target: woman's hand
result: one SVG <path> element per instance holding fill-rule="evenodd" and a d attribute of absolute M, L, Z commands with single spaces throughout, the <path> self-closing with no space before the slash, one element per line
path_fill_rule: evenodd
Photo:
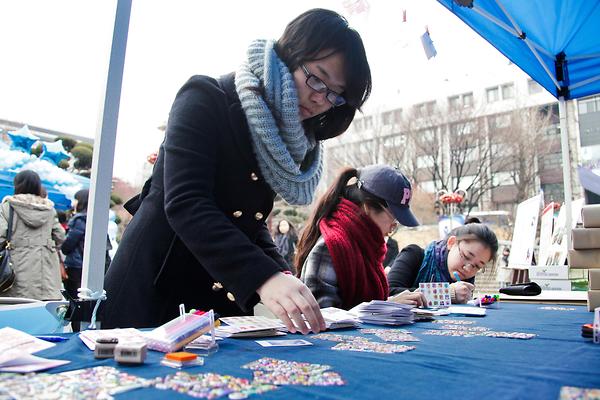
<path fill-rule="evenodd" d="M 473 295 L 474 285 L 467 282 L 462 281 L 456 282 L 450 284 L 451 291 L 455 292 L 453 297 L 454 299 L 453 303 L 463 304 L 472 299 Z"/>
<path fill-rule="evenodd" d="M 306 334 L 311 330 L 315 333 L 326 329 L 325 323 L 318 304 L 310 290 L 297 278 L 291 275 L 280 273 L 276 273 L 263 284 L 257 291 L 264 305 L 280 319 L 291 333 L 295 333 L 298 329 L 302 334 Z M 310 330 L 304 321 L 303 314 L 310 326 Z"/>
<path fill-rule="evenodd" d="M 413 305 L 416 307 L 421 307 L 427 304 L 426 299 L 423 293 L 417 291 L 411 292 L 408 289 L 403 292 L 395 295 L 388 298 L 388 300 L 396 303 L 400 303 L 404 304 Z"/>

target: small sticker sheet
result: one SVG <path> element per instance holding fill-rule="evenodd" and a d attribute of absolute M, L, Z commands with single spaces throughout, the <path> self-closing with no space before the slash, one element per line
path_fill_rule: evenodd
<path fill-rule="evenodd" d="M 369 352 L 389 354 L 396 353 L 402 353 L 413 350 L 417 347 L 413 346 L 399 345 L 394 344 L 377 342 L 365 341 L 353 341 L 351 342 L 342 342 L 335 345 L 331 350 L 351 351 L 364 352 Z"/>
<path fill-rule="evenodd" d="M 471 337 L 480 336 L 485 336 L 481 332 L 477 332 L 462 330 L 448 330 L 437 329 L 433 330 L 427 330 L 422 333 L 426 335 L 441 336 Z"/>
<path fill-rule="evenodd" d="M 99 366 L 100 367 L 82 369 L 55 374 L 31 374 L 15 376 L 10 375 L 0 381 L 0 388 L 16 398 L 25 398 L 38 399 L 47 398 L 50 393 L 58 399 L 65 400 L 71 400 L 105 398 L 111 398 L 111 395 L 125 392 L 134 389 L 151 385 L 151 380 L 140 378 L 120 371 L 113 367 Z"/>
<path fill-rule="evenodd" d="M 487 327 L 473 326 L 450 325 L 443 325 L 442 324 L 441 329 L 450 330 L 462 330 L 470 332 L 487 332 L 491 330 Z"/>
<path fill-rule="evenodd" d="M 490 331 L 485 333 L 485 336 L 499 338 L 520 339 L 524 340 L 528 340 L 538 336 L 535 334 L 519 332 L 506 332 Z"/>
<path fill-rule="evenodd" d="M 345 335 L 337 334 L 323 333 L 319 333 L 321 334 L 312 335 L 311 337 L 316 339 L 332 341 L 337 342 L 360 341 L 368 341 L 368 339 L 363 337 L 357 336 Z"/>
<path fill-rule="evenodd" d="M 447 282 L 432 282 L 430 283 L 419 283 L 419 287 L 421 294 L 422 292 L 427 300 L 427 307 L 440 308 L 445 308 L 451 306 L 451 299 L 450 284 Z"/>
<path fill-rule="evenodd" d="M 470 320 L 450 319 L 438 319 L 433 321 L 432 322 L 432 323 L 448 325 L 471 325 L 475 323 L 475 321 Z"/>
<path fill-rule="evenodd" d="M 254 394 L 261 394 L 271 390 L 277 389 L 277 386 L 266 384 L 232 376 L 213 373 L 195 374 L 180 371 L 175 374 L 171 374 L 163 377 L 158 377 L 153 380 L 153 384 L 156 389 L 165 390 L 173 390 L 186 395 L 196 398 L 215 399 L 226 396 L 230 399 L 244 399 Z"/>
<path fill-rule="evenodd" d="M 255 342 L 264 347 L 274 347 L 295 346 L 308 346 L 313 345 L 313 343 L 303 339 L 289 339 L 284 340 L 258 340 Z"/>
<path fill-rule="evenodd" d="M 417 342 L 421 340 L 414 336 L 409 331 L 397 329 L 361 329 L 360 331 L 365 334 L 372 334 L 376 336 L 382 340 L 388 342 Z"/>
<path fill-rule="evenodd" d="M 336 386 L 343 385 L 346 383 L 339 374 L 330 370 L 332 366 L 326 365 L 282 360 L 265 357 L 243 366 L 242 368 L 253 370 L 254 382 L 266 384 L 285 385 L 326 386 Z"/>
<path fill-rule="evenodd" d="M 598 388 L 591 389 L 587 388 L 582 388 L 567 386 L 563 386 L 560 391 L 559 400 L 600 400 L 600 389 Z"/>

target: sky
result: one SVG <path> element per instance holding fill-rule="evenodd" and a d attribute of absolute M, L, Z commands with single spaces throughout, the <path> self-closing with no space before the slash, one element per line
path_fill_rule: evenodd
<path fill-rule="evenodd" d="M 239 0 L 133 0 L 123 81 L 113 175 L 131 182 L 138 180 L 147 156 L 158 148 L 165 134 L 157 128 L 166 122 L 169 110 L 177 91 L 190 76 L 198 74 L 217 77 L 235 70 L 243 59 L 248 42 L 256 38 L 278 38 L 289 21 L 304 11 L 316 7 L 328 8 L 343 14 L 363 38 L 373 77 L 373 92 L 364 109 L 365 113 L 419 102 L 438 97 L 440 92 L 459 93 L 464 83 L 494 79 L 509 63 L 495 49 L 434 0 L 368 0 L 368 12 L 351 13 L 347 6 L 358 0 L 305 0 L 301 2 L 262 0 L 245 1 Z M 106 79 L 116 4 L 116 0 L 18 0 L 0 0 L 0 15 L 4 16 L 0 29 L 0 118 L 93 138 L 98 128 L 98 117 Z M 427 61 L 419 38 L 427 27 L 439 55 Z M 401 21 L 405 9 L 408 21 Z"/>

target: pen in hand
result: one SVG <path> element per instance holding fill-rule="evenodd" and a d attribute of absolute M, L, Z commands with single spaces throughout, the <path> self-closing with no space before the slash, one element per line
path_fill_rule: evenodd
<path fill-rule="evenodd" d="M 454 279 L 455 277 L 456 282 L 460 282 L 461 280 L 459 275 L 457 271 L 454 271 L 453 273 Z"/>

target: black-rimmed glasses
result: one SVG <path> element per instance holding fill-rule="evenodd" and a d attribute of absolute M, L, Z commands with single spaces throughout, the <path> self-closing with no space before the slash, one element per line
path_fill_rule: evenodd
<path fill-rule="evenodd" d="M 460 246 L 460 242 L 457 244 L 459 255 L 465 267 L 469 266 L 470 269 L 475 269 L 477 273 L 478 272 L 485 272 L 485 271 L 487 264 L 479 265 L 471 260 L 471 258 L 464 254 L 464 253 Z"/>
<path fill-rule="evenodd" d="M 310 87 L 313 90 L 319 93 L 326 93 L 326 99 L 335 107 L 341 106 L 346 103 L 345 98 L 336 92 L 331 90 L 322 80 L 313 74 L 307 69 L 305 65 L 300 65 L 306 77 L 306 85 Z"/>

